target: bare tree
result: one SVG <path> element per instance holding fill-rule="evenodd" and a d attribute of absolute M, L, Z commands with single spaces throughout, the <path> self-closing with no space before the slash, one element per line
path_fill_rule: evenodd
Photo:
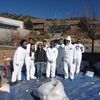
<path fill-rule="evenodd" d="M 86 11 L 83 16 L 85 17 L 82 17 L 78 25 L 79 25 L 80 28 L 86 32 L 91 39 L 92 41 L 92 51 L 91 51 L 93 54 L 94 50 L 94 40 L 99 39 L 100 37 L 100 22 L 98 18 L 99 9 L 97 7 L 96 9 L 94 5 L 88 7 L 87 8 L 85 11 Z"/>
<path fill-rule="evenodd" d="M 9 42 L 11 43 L 9 44 L 13 44 L 13 41 L 17 39 L 18 37 L 19 39 L 20 33 L 16 32 L 15 32 L 12 30 L 11 30 L 8 35 L 7 37 Z"/>

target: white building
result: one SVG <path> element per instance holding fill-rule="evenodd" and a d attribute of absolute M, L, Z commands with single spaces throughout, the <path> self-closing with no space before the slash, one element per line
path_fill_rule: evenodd
<path fill-rule="evenodd" d="M 15 28 L 19 28 L 23 29 L 24 23 L 23 25 L 23 21 L 20 21 L 7 18 L 1 17 L 0 18 L 0 28 L 4 28 L 3 27 L 4 25 L 5 29 L 6 27 L 10 28 L 14 27 Z M 2 27 L 1 27 L 1 26 L 2 26 Z"/>
<path fill-rule="evenodd" d="M 20 36 L 24 36 L 30 33 L 30 31 L 25 29 L 24 28 L 24 22 L 22 21 L 15 20 L 8 18 L 0 17 L 0 39 L 1 41 L 5 39 L 11 39 L 12 33 L 14 37 L 14 34 L 20 34 Z"/>

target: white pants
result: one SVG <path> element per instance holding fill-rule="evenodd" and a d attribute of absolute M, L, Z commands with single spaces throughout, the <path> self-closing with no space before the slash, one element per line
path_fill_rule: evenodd
<path fill-rule="evenodd" d="M 75 72 L 78 73 L 80 72 L 80 68 L 82 57 L 83 56 L 78 56 L 76 60 L 76 66 L 75 64 L 76 69 L 75 67 Z"/>
<path fill-rule="evenodd" d="M 20 62 L 18 67 L 17 65 L 16 67 L 16 63 L 13 63 L 13 67 L 14 71 L 12 73 L 12 77 L 11 81 L 14 82 L 18 79 L 20 82 L 21 78 L 21 73 L 23 65 L 23 62 Z"/>
<path fill-rule="evenodd" d="M 70 79 L 74 79 L 75 66 L 73 63 L 73 59 L 67 58 L 69 59 L 65 59 L 64 62 L 64 73 L 65 71 L 64 75 L 65 73 L 64 77 L 67 79 L 69 77 L 69 73 L 67 72 L 70 72 Z"/>
<path fill-rule="evenodd" d="M 52 61 L 54 62 L 52 63 L 47 62 L 46 75 L 46 77 L 50 77 L 51 74 L 51 77 L 55 77 L 56 65 L 56 61 Z"/>
<path fill-rule="evenodd" d="M 26 62 L 26 70 L 27 78 L 26 76 L 27 80 L 30 80 L 30 77 L 32 79 L 37 78 L 33 75 L 35 75 L 35 68 L 34 61 L 28 60 Z"/>

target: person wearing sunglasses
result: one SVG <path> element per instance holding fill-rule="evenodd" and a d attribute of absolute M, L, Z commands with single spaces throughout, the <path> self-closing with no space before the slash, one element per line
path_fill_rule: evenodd
<path fill-rule="evenodd" d="M 84 46 L 81 42 L 81 39 L 77 39 L 77 43 L 74 44 L 74 45 L 76 49 L 76 61 L 75 68 L 76 66 L 75 70 L 75 74 L 78 74 L 80 71 L 80 67 L 82 59 L 82 53 L 84 53 L 85 49 L 84 50 Z"/>
<path fill-rule="evenodd" d="M 75 51 L 75 46 L 71 43 L 71 37 L 70 36 L 67 37 L 67 39 L 66 39 L 66 45 L 64 46 L 64 51 L 63 52 L 64 55 L 63 56 L 64 57 L 64 79 L 68 79 L 70 77 L 71 80 L 73 80 L 74 79 L 75 66 L 74 65 L 76 60 L 76 51 Z M 68 72 L 68 71 L 70 71 Z M 69 74 L 71 74 L 69 75 Z M 69 72 L 70 72 L 70 73 Z"/>

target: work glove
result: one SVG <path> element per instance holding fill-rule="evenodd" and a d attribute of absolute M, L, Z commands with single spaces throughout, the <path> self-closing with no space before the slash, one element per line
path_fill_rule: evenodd
<path fill-rule="evenodd" d="M 31 58 L 32 62 L 34 59 L 35 58 Z"/>
<path fill-rule="evenodd" d="M 50 61 L 49 59 L 49 63 L 53 63 L 53 62 L 52 58 Z"/>
<path fill-rule="evenodd" d="M 76 63 L 76 59 L 73 59 L 73 64 L 75 64 Z"/>
<path fill-rule="evenodd" d="M 83 51 L 83 46 L 80 47 L 81 51 L 82 53 Z"/>
<path fill-rule="evenodd" d="M 16 63 L 16 66 L 18 66 L 20 65 Z"/>

